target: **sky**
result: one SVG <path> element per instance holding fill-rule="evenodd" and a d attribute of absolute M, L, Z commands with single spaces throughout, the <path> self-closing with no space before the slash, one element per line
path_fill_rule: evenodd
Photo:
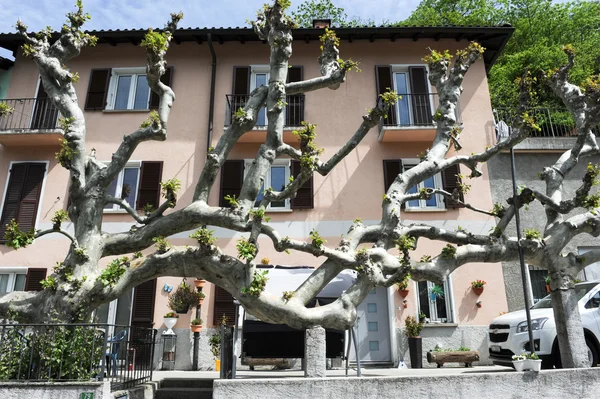
<path fill-rule="evenodd" d="M 246 26 L 246 19 L 252 19 L 257 11 L 267 0 L 140 0 L 84 0 L 84 9 L 91 14 L 92 18 L 84 27 L 88 30 L 163 27 L 171 12 L 183 11 L 185 16 L 179 27 L 238 27 Z M 11 33 L 15 31 L 14 26 L 19 17 L 28 27 L 30 31 L 38 31 L 49 25 L 58 31 L 65 20 L 65 13 L 74 9 L 75 0 L 0 0 L 0 33 Z M 382 20 L 397 21 L 405 19 L 419 5 L 420 0 L 334 0 L 334 4 L 345 9 L 346 14 L 350 17 L 357 16 L 367 20 L 372 19 L 377 22 Z M 0 49 L 0 56 L 12 58 L 9 53 Z M 303 1 L 292 1 L 292 9 Z M 562 2 L 566 0 L 556 0 Z"/>

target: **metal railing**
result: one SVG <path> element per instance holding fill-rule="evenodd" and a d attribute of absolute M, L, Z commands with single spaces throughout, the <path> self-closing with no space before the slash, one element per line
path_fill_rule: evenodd
<path fill-rule="evenodd" d="M 19 381 L 110 381 L 111 391 L 126 389 L 151 380 L 156 330 L 138 327 L 103 324 L 1 324 L 0 329 L 0 380 Z"/>
<path fill-rule="evenodd" d="M 23 98 L 21 99 L 10 99 L 0 100 L 0 102 L 6 103 L 10 110 L 8 114 L 0 118 L 0 131 L 27 131 L 32 130 L 57 129 L 57 121 L 59 113 L 55 106 L 52 104 L 49 98 Z"/>
<path fill-rule="evenodd" d="M 559 108 L 529 108 L 527 112 L 529 116 L 533 117 L 535 124 L 539 126 L 540 130 L 532 130 L 530 137 L 543 138 L 567 138 L 577 136 L 577 131 L 573 115 L 568 110 Z M 517 110 L 513 108 L 495 108 L 494 114 L 497 130 L 497 135 L 499 140 L 506 138 L 510 133 L 511 126 L 513 126 L 515 117 L 517 116 Z M 592 130 L 597 135 L 600 133 L 599 126 Z"/>
<path fill-rule="evenodd" d="M 305 98 L 304 94 L 286 96 L 286 100 L 287 104 L 284 111 L 285 119 L 284 127 L 292 127 L 301 126 L 301 122 L 304 121 L 304 112 Z M 243 109 L 250 97 L 249 95 L 230 95 L 226 95 L 226 109 L 225 126 L 230 126 L 236 113 L 239 109 Z M 255 127 L 262 128 L 267 127 L 267 117 L 266 106 L 260 109 Z"/>
<path fill-rule="evenodd" d="M 403 94 L 399 93 L 400 99 L 389 110 L 387 115 L 380 124 L 380 129 L 384 127 L 432 127 L 436 125 L 433 117 L 439 103 L 439 98 L 437 93 L 421 94 Z M 455 118 L 456 117 L 457 123 L 461 123 L 461 113 L 457 106 Z M 383 108 L 383 99 L 379 96 L 376 103 L 379 108 Z"/>

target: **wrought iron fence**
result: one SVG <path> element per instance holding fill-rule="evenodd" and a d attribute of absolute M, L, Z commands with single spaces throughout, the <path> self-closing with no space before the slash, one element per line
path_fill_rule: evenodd
<path fill-rule="evenodd" d="M 531 137 L 542 138 L 565 138 L 578 136 L 574 118 L 571 112 L 565 109 L 557 108 L 531 108 L 527 110 L 528 115 L 534 118 L 535 122 L 541 129 L 531 131 Z M 494 115 L 496 122 L 498 140 L 501 140 L 509 135 L 517 113 L 517 109 L 500 108 L 494 109 Z M 600 130 L 598 126 L 592 130 L 596 135 L 600 134 Z"/>
<path fill-rule="evenodd" d="M 439 103 L 439 98 L 437 93 L 421 94 L 403 94 L 399 93 L 400 98 L 389 110 L 386 116 L 380 124 L 380 128 L 385 127 L 430 127 L 435 125 L 433 117 Z M 457 123 L 461 123 L 461 114 L 459 108 L 457 107 L 455 115 Z M 378 108 L 383 108 L 383 99 L 378 96 L 377 103 Z"/>
<path fill-rule="evenodd" d="M 16 381 L 20 380 L 37 381 L 110 381 L 111 390 L 126 389 L 151 380 L 156 330 L 138 327 L 103 324 L 1 324 L 0 329 L 0 380 Z"/>
<path fill-rule="evenodd" d="M 301 126 L 301 123 L 304 119 L 304 111 L 305 97 L 302 93 L 298 95 L 294 95 L 286 96 L 286 102 L 287 104 L 284 111 L 285 121 L 284 125 L 287 127 L 292 127 Z M 230 126 L 235 115 L 239 110 L 244 108 L 250 96 L 248 95 L 226 95 L 226 109 L 225 126 Z M 266 107 L 262 107 L 259 111 L 255 127 L 263 128 L 267 126 L 267 116 Z"/>
<path fill-rule="evenodd" d="M 0 101 L 9 106 L 9 113 L 5 116 L 0 118 L 0 131 L 12 130 L 21 131 L 51 129 L 57 128 L 57 121 L 59 113 L 55 106 L 52 104 L 49 98 L 24 98 L 22 99 L 6 99 Z"/>

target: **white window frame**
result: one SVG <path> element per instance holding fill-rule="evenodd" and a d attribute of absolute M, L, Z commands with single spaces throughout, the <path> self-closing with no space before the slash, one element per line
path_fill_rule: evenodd
<path fill-rule="evenodd" d="M 424 67 L 428 77 L 430 72 L 427 64 L 391 64 L 392 78 L 392 83 L 394 91 L 400 95 L 405 94 L 412 94 L 412 90 L 410 78 L 409 67 Z M 396 73 L 406 73 L 407 79 L 407 93 L 401 93 L 398 91 L 396 79 Z M 408 102 L 409 106 L 409 114 L 410 122 L 409 126 L 401 126 L 404 128 L 416 128 L 413 125 L 414 121 L 414 117 L 412 109 L 412 102 L 409 96 Z M 433 95 L 434 93 L 432 89 L 431 83 L 427 80 L 429 96 L 430 108 L 432 112 L 436 109 L 433 102 Z M 400 122 L 400 107 L 397 105 L 395 110 L 396 114 L 397 121 Z M 421 126 L 416 126 L 421 128 Z"/>
<path fill-rule="evenodd" d="M 250 88 L 250 92 L 257 88 L 256 85 L 256 75 L 261 74 L 265 74 L 266 78 L 267 86 L 270 79 L 270 65 L 251 65 Z M 265 127 L 268 123 L 268 114 L 267 116 L 266 106 L 257 111 L 264 113 L 265 125 L 255 126 L 255 129 L 265 129 Z"/>
<path fill-rule="evenodd" d="M 418 200 L 419 202 L 419 207 L 409 206 L 409 201 L 404 202 L 405 206 L 404 211 L 411 211 L 415 212 L 422 211 L 435 211 L 446 210 L 444 201 L 441 195 L 435 194 L 437 206 L 436 207 L 426 206 L 426 200 L 422 199 Z M 408 166 L 413 167 L 419 164 L 420 160 L 417 158 L 406 158 L 402 160 L 402 173 L 406 172 Z M 443 186 L 441 173 L 438 173 L 433 176 L 434 180 L 434 184 L 436 189 L 443 189 Z M 417 184 L 417 192 L 422 188 L 424 188 L 424 182 L 422 181 Z"/>
<path fill-rule="evenodd" d="M 437 317 L 437 307 L 434 306 L 434 301 L 429 300 L 430 319 L 427 322 L 435 324 L 442 323 L 440 324 L 456 323 L 452 285 L 451 276 L 450 276 L 443 282 L 444 295 L 443 299 L 445 302 L 447 317 L 445 321 L 443 321 Z M 417 306 L 417 312 L 421 313 L 421 308 L 418 282 L 414 282 L 416 302 Z M 428 297 L 429 299 L 429 290 L 436 284 L 427 280 Z"/>
<path fill-rule="evenodd" d="M 285 181 L 288 182 L 291 175 L 291 159 L 277 159 L 272 163 L 271 167 L 278 167 L 284 166 L 286 174 L 285 175 Z M 272 212 L 292 212 L 290 199 L 289 198 L 285 200 L 285 207 L 277 207 L 273 208 L 270 203 L 265 211 Z M 255 159 L 245 159 L 244 180 L 251 166 Z M 265 177 L 265 182 L 271 182 L 271 168 L 270 168 Z M 268 187 L 272 186 L 265 184 L 265 191 Z"/>
<path fill-rule="evenodd" d="M 141 161 L 129 161 L 125 166 L 119 173 L 117 177 L 117 184 L 115 192 L 115 195 L 122 192 L 124 175 L 124 170 L 127 168 L 136 168 L 139 170 L 138 172 L 136 189 L 134 193 L 134 208 L 137 201 L 137 197 L 139 189 L 141 170 Z M 112 208 L 104 208 L 103 213 L 127 213 L 127 211 L 116 204 L 112 204 Z M 109 162 L 104 162 L 107 164 Z"/>
<path fill-rule="evenodd" d="M 137 88 L 137 77 L 140 75 L 147 75 L 146 68 L 144 67 L 135 67 L 133 68 L 114 68 L 112 69 L 108 92 L 108 98 L 106 110 L 115 110 L 114 108 L 116 100 L 116 95 L 119 77 L 122 75 L 132 75 L 131 84 L 129 92 L 128 104 L 126 109 L 119 109 L 115 111 L 149 111 L 149 104 L 152 91 L 150 88 L 148 95 L 147 108 L 143 109 L 134 109 L 135 95 Z"/>
<path fill-rule="evenodd" d="M 28 267 L 0 267 L 0 274 L 8 274 L 9 276 L 7 285 L 7 289 L 6 293 L 13 292 L 14 290 L 14 285 L 16 281 L 16 274 L 23 274 L 27 276 Z"/>

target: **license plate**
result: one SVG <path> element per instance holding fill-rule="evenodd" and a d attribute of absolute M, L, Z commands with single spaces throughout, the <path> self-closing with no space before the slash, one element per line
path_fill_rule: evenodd
<path fill-rule="evenodd" d="M 492 352 L 499 352 L 501 351 L 501 347 L 498 345 L 493 345 L 489 347 Z"/>

